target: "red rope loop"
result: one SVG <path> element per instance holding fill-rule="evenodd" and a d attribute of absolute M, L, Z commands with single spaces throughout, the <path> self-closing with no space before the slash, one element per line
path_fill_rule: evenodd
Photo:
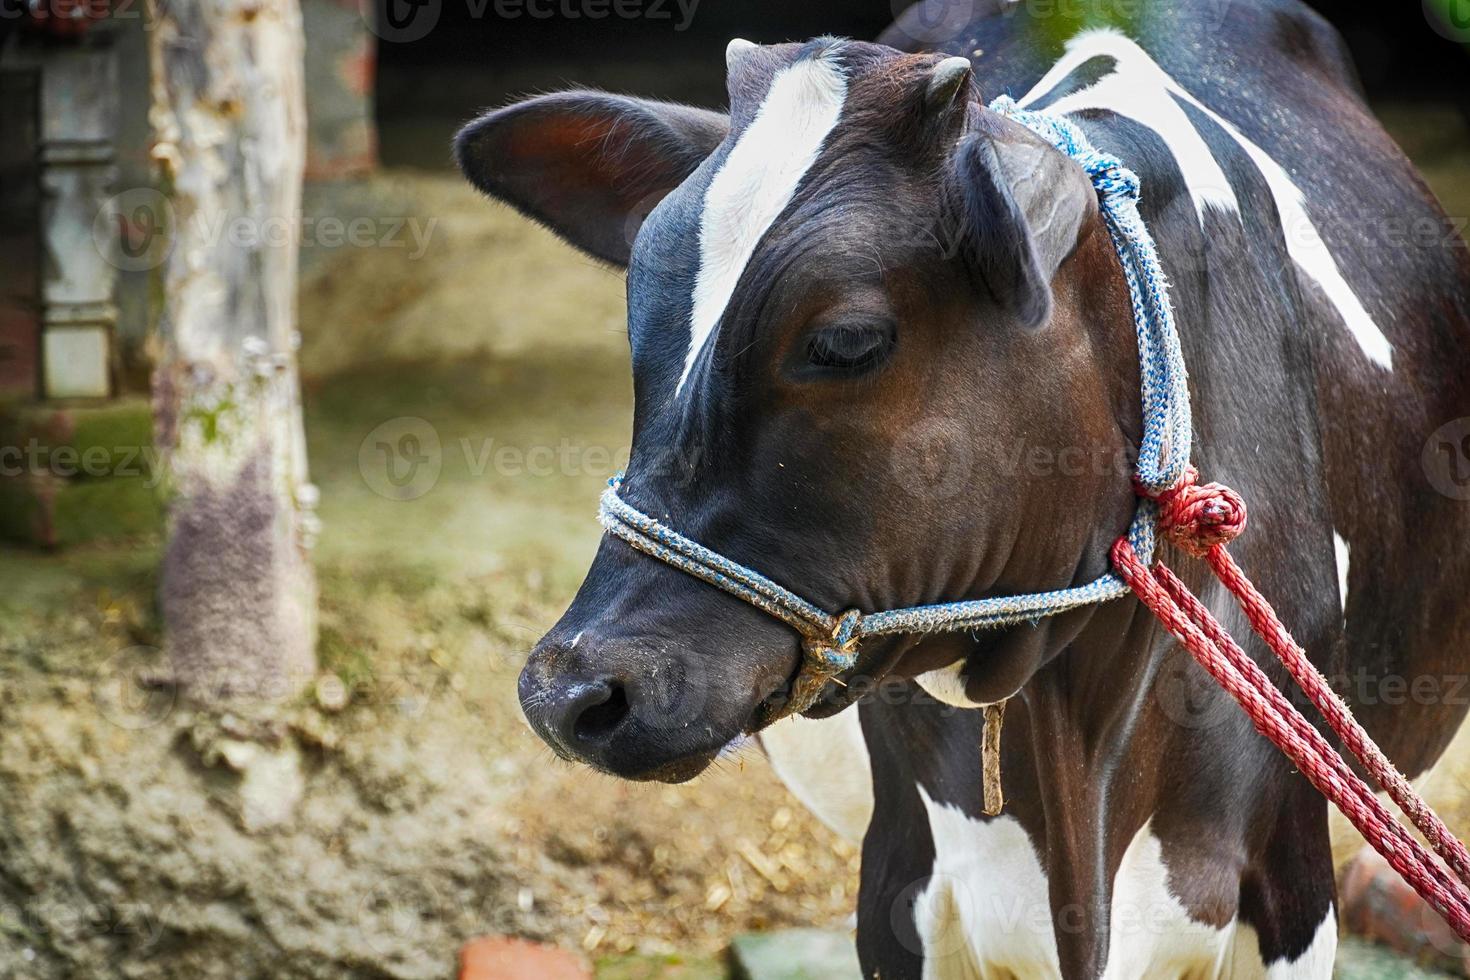
<path fill-rule="evenodd" d="M 1240 495 L 1229 487 L 1216 483 L 1198 484 L 1198 471 L 1191 465 L 1177 485 L 1152 496 L 1159 504 L 1158 527 L 1161 535 L 1195 557 L 1204 557 L 1215 547 L 1232 541 L 1242 533 L 1246 524 L 1246 507 Z"/>
<path fill-rule="evenodd" d="M 1156 556 L 1153 566 L 1145 565 L 1124 535 L 1115 543 L 1112 553 L 1114 568 L 1136 595 L 1226 692 L 1242 706 L 1256 729 L 1284 752 L 1298 770 L 1352 822 L 1367 840 L 1463 940 L 1470 941 L 1470 853 L 1419 795 L 1352 716 L 1350 708 L 1333 690 L 1281 622 L 1276 613 L 1222 546 L 1244 530 L 1246 509 L 1238 493 L 1217 484 L 1198 485 L 1198 473 L 1191 467 L 1177 486 L 1158 494 L 1160 534 L 1205 561 L 1238 603 L 1256 633 L 1267 644 L 1338 737 L 1428 841 L 1429 849 L 1412 837 L 1340 755 L 1247 654 L 1209 610 Z"/>

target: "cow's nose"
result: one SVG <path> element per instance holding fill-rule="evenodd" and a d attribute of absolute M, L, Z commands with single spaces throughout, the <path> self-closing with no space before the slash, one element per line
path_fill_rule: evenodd
<path fill-rule="evenodd" d="M 546 676 L 529 665 L 520 678 L 520 697 L 527 719 L 541 737 L 570 757 L 587 760 L 596 755 L 628 720 L 631 714 L 631 703 L 625 683 L 610 674 L 598 674 L 591 676 Z"/>
<path fill-rule="evenodd" d="M 590 682 L 581 682 L 570 685 L 558 700 L 559 704 L 553 723 L 560 738 L 564 744 L 575 750 L 579 747 L 605 743 L 627 718 L 631 710 L 626 689 L 622 683 L 613 678 L 599 678 Z"/>

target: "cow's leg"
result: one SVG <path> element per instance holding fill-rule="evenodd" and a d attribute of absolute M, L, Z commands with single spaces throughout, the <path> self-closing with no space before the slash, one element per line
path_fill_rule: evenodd
<path fill-rule="evenodd" d="M 931 882 L 932 845 L 923 829 L 922 809 L 912 810 L 902 822 L 889 823 L 889 819 L 899 817 L 899 807 L 885 807 L 873 827 L 912 827 L 911 832 L 893 833 L 886 841 L 871 832 L 864 846 L 857 920 L 857 944 L 863 977 L 897 980 L 935 975 L 932 968 L 925 972 L 925 944 L 918 928 L 917 907 L 925 887 Z"/>
<path fill-rule="evenodd" d="M 1242 880 L 1234 960 L 1237 968 L 1228 977 L 1264 977 L 1268 980 L 1327 980 L 1332 977 L 1337 941 L 1334 876 L 1326 817 L 1327 802 L 1300 777 L 1279 808 L 1280 815 L 1265 844 Z"/>
<path fill-rule="evenodd" d="M 1006 814 L 993 819 L 982 815 L 983 785 L 978 768 L 982 713 L 938 703 L 911 685 L 910 696 L 891 704 L 879 699 L 862 705 L 863 728 L 872 761 L 876 809 L 864 843 L 858 919 L 858 948 L 865 976 L 934 980 L 1024 977 L 1028 980 L 1055 980 L 1062 977 L 1052 925 L 1047 878 L 1037 843 L 1045 834 L 1037 817 L 1042 811 L 1025 733 L 1025 710 L 1018 704 L 1008 716 L 1003 767 L 1007 800 Z"/>

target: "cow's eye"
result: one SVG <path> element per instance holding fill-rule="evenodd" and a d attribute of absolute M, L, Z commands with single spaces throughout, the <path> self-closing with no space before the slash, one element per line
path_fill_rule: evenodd
<path fill-rule="evenodd" d="M 808 365 L 824 372 L 861 373 L 871 370 L 883 362 L 893 347 L 896 339 L 896 332 L 892 324 L 882 321 L 843 322 L 818 328 L 808 336 L 806 351 Z"/>

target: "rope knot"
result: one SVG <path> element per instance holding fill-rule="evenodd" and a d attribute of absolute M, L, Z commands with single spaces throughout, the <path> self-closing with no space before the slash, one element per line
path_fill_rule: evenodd
<path fill-rule="evenodd" d="M 836 680 L 839 674 L 855 665 L 857 658 L 857 646 L 861 632 L 862 614 L 857 610 L 850 610 L 835 618 L 830 636 L 805 636 L 802 643 L 804 659 L 802 667 L 794 681 L 785 713 L 802 713 L 816 702 L 828 681 Z"/>
<path fill-rule="evenodd" d="M 819 674 L 834 675 L 851 667 L 856 660 L 856 649 L 860 634 L 862 615 L 858 610 L 849 610 L 836 618 L 830 637 L 809 637 L 804 640 L 803 647 L 808 666 Z"/>
<path fill-rule="evenodd" d="M 1198 471 L 1191 465 L 1176 485 L 1156 494 L 1145 493 L 1157 502 L 1159 507 L 1158 525 L 1161 535 L 1195 557 L 1203 557 L 1213 548 L 1230 542 L 1241 534 L 1246 524 L 1246 509 L 1242 497 L 1229 487 L 1216 483 L 1198 484 Z"/>

